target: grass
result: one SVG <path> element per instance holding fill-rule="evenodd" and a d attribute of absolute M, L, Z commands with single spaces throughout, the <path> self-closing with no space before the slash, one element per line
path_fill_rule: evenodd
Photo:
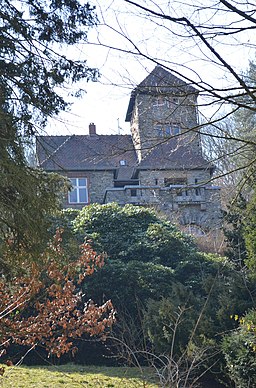
<path fill-rule="evenodd" d="M 0 364 L 0 366 L 5 368 L 4 376 L 0 376 L 0 388 L 25 388 L 29 387 L 52 388 L 88 387 L 93 388 L 155 388 L 159 386 L 153 382 L 151 370 L 146 368 L 143 372 L 146 376 L 142 376 L 141 372 L 137 368 L 113 367 L 79 366 L 80 365 L 66 364 L 68 365 L 56 366 L 51 366 L 47 367 L 43 366 L 38 367 L 12 366 L 8 367 Z"/>

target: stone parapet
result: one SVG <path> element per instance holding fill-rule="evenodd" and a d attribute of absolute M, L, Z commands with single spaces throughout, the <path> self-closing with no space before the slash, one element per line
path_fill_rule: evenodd
<path fill-rule="evenodd" d="M 122 188 L 109 188 L 105 190 L 104 203 L 115 202 L 121 205 L 130 204 L 141 206 L 155 206 L 160 210 L 165 212 L 172 221 L 176 220 L 183 225 L 194 224 L 206 229 L 208 229 L 215 225 L 219 224 L 221 218 L 220 199 L 220 188 L 217 186 L 204 185 L 206 186 L 193 185 L 189 186 L 179 185 L 173 185 L 169 187 L 147 186 L 137 185 L 139 186 L 125 186 Z"/>

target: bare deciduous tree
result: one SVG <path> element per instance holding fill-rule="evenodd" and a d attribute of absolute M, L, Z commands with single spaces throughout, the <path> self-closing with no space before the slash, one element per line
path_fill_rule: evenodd
<path fill-rule="evenodd" d="M 114 1 L 103 6 L 99 1 L 97 9 L 101 21 L 96 39 L 92 43 L 118 53 L 121 59 L 130 56 L 134 57 L 136 62 L 123 63 L 121 68 L 123 86 L 132 87 L 136 84 L 136 69 L 143 65 L 148 72 L 153 64 L 158 64 L 197 89 L 199 93 L 199 106 L 200 124 L 197 128 L 206 139 L 208 154 L 219 168 L 218 175 L 223 178 L 228 173 L 232 173 L 232 178 L 224 179 L 228 184 L 239 181 L 243 184 L 243 179 L 255 164 L 254 158 L 247 158 L 249 149 L 255 147 L 255 136 L 246 136 L 246 129 L 241 132 L 238 128 L 234 128 L 233 117 L 238 111 L 242 110 L 250 116 L 255 115 L 255 73 L 245 74 L 249 61 L 254 59 L 255 46 L 253 36 L 256 26 L 256 11 L 252 2 L 245 2 L 221 0 L 214 2 L 210 0 L 205 1 L 197 0 L 192 4 L 188 1 L 164 1 L 160 3 L 152 0 L 141 1 L 124 0 L 120 2 Z M 130 67 L 130 63 L 135 63 L 134 70 Z M 243 157 L 241 164 L 236 162 Z"/>

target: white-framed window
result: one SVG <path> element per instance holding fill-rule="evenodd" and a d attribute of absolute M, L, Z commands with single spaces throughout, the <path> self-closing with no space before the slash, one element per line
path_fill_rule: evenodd
<path fill-rule="evenodd" d="M 72 188 L 68 195 L 68 202 L 71 204 L 84 204 L 88 203 L 88 191 L 87 178 L 70 178 L 71 184 L 72 184 Z"/>

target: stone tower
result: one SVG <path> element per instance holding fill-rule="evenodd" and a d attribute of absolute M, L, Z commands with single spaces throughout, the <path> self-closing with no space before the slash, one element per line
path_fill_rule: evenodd
<path fill-rule="evenodd" d="M 182 143 L 189 143 L 195 153 L 201 153 L 200 141 L 198 131 L 197 102 L 198 92 L 195 88 L 181 80 L 160 66 L 156 66 L 152 72 L 134 89 L 131 95 L 126 117 L 126 121 L 131 122 L 131 131 L 133 142 L 137 153 L 138 163 L 144 158 L 152 148 L 163 142 L 165 138 L 178 136 L 182 139 Z"/>

